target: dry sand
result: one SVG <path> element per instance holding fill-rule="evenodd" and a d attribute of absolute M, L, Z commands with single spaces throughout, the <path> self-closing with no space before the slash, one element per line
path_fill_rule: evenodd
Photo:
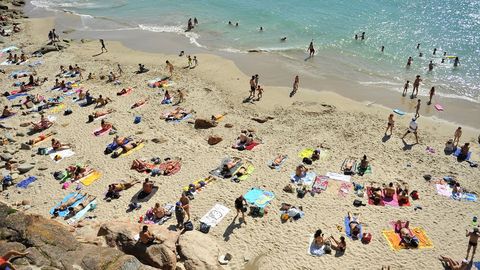
<path fill-rule="evenodd" d="M 406 130 L 412 113 L 402 117 L 395 115 L 396 122 L 393 136 L 386 143 L 382 141 L 389 109 L 370 104 L 358 103 L 330 92 L 319 92 L 301 88 L 293 98 L 289 98 L 290 87 L 265 87 L 264 97 L 260 102 L 248 103 L 241 102 L 248 96 L 248 76 L 240 72 L 233 62 L 211 55 L 197 55 L 200 65 L 194 69 L 183 69 L 187 62 L 184 57 L 139 52 L 128 49 L 116 42 L 106 42 L 109 52 L 93 57 L 100 50 L 99 42 L 95 40 L 82 43 L 76 40 L 64 52 L 47 54 L 42 59 L 46 63 L 37 69 L 39 77 L 48 77 L 49 81 L 41 87 L 37 87 L 32 91 L 53 98 L 57 93 L 49 91 L 60 65 L 76 64 L 85 69 L 84 78 L 90 72 L 106 75 L 120 63 L 125 73 L 121 78 L 122 84 L 118 87 L 100 80 L 81 81 L 83 89 L 88 89 L 95 97 L 101 94 L 114 100 L 105 107 L 117 110 L 107 118 L 117 127 L 119 135 L 133 135 L 148 140 L 145 147 L 129 156 L 113 159 L 103 154 L 103 150 L 113 137 L 109 135 L 96 137 L 91 134 L 99 126 L 99 122 L 85 123 L 93 107 L 81 108 L 67 98 L 66 105 L 74 111 L 70 116 L 57 115 L 57 123 L 50 129 L 57 132 L 56 138 L 65 143 L 73 143 L 76 155 L 56 164 L 47 156 L 34 155 L 33 151 L 22 150 L 15 155 L 16 160 L 36 161 L 38 166 L 26 175 L 36 175 L 40 179 L 23 191 L 12 187 L 1 195 L 0 200 L 10 204 L 25 199 L 31 200 L 33 207 L 26 211 L 49 216 L 48 210 L 74 188 L 64 191 L 51 174 L 72 164 L 87 163 L 102 173 L 101 179 L 83 190 L 102 199 L 108 184 L 131 178 L 142 179 L 146 176 L 129 169 L 134 158 L 177 157 L 182 158 L 182 170 L 174 176 L 152 178 L 160 188 L 156 195 L 137 212 L 125 213 L 131 197 L 138 191 L 137 187 L 123 192 L 121 198 L 108 203 L 100 199 L 97 208 L 92 214 L 99 220 L 126 219 L 136 222 L 141 214 L 156 202 L 165 203 L 177 201 L 182 187 L 201 177 L 205 177 L 226 155 L 250 158 L 257 169 L 248 180 L 238 183 L 220 179 L 210 185 L 191 202 L 192 219 L 197 222 L 216 202 L 231 208 L 229 215 L 209 233 L 221 244 L 223 250 L 234 255 L 230 269 L 244 269 L 246 260 L 260 256 L 255 269 L 379 269 L 383 265 L 390 265 L 394 269 L 442 269 L 438 255 L 447 255 L 459 260 L 466 255 L 467 240 L 464 229 L 470 228 L 472 215 L 480 215 L 478 203 L 461 202 L 437 195 L 434 187 L 423 179 L 423 174 L 432 174 L 435 180 L 447 175 L 456 176 L 464 187 L 473 192 L 480 193 L 480 174 L 478 168 L 470 168 L 466 162 L 459 163 L 451 156 L 443 155 L 443 144 L 453 136 L 456 126 L 424 117 L 418 119 L 420 144 L 406 147 L 400 138 Z M 333 181 L 325 193 L 300 199 L 296 195 L 283 192 L 282 188 L 289 183 L 289 175 L 301 161 L 297 153 L 305 147 L 315 147 L 321 144 L 329 148 L 329 157 L 309 167 L 319 175 L 338 171 L 345 157 L 368 155 L 374 171 L 362 177 L 354 175 L 353 180 L 363 184 L 374 181 L 380 184 L 403 180 L 420 193 L 420 200 L 412 202 L 412 206 L 399 208 L 370 206 L 355 208 L 352 203 L 356 196 L 352 193 L 343 198 L 338 196 L 338 184 Z M 208 118 L 214 114 L 229 113 L 217 128 L 206 130 L 196 130 L 186 121 L 174 125 L 160 119 L 161 112 L 173 108 L 169 105 L 160 105 L 164 90 L 148 88 L 145 81 L 166 74 L 165 62 L 168 58 L 175 66 L 174 80 L 176 84 L 168 89 L 172 92 L 183 88 L 188 96 L 181 106 L 195 110 L 195 117 Z M 315 258 L 307 254 L 308 240 L 317 229 L 322 229 L 326 235 L 342 236 L 337 229 L 348 211 L 360 214 L 365 230 L 373 235 L 373 241 L 367 245 L 347 239 L 347 252 L 341 258 L 330 255 Z M 389 228 L 389 220 L 410 220 L 412 225 L 423 227 L 435 246 L 431 249 L 392 251 L 380 231 Z M 231 222 L 235 216 L 234 199 L 252 187 L 260 187 L 274 192 L 276 197 L 263 218 L 247 217 L 248 225 Z M 42 45 L 53 22 L 52 18 L 25 20 L 23 34 L 12 37 L 4 46 L 17 44 L 29 54 Z M 240 152 L 230 148 L 241 129 L 254 128 L 264 143 L 251 151 Z M 279 207 L 282 202 L 304 207 L 305 217 L 295 222 L 280 223 Z M 470 142 L 474 153 L 471 159 L 479 161 L 478 130 L 466 129 L 460 143 Z M 27 116 L 17 116 L 4 122 L 21 132 L 26 133 L 27 128 L 18 127 L 20 123 L 38 120 L 40 116 L 34 114 Z M 280 152 L 290 157 L 280 171 L 271 170 L 265 164 Z M 2 74 L 0 84 L 4 91 L 16 89 L 10 85 L 15 81 Z M 219 145 L 209 146 L 205 140 L 213 134 L 222 136 L 224 140 Z M 117 97 L 114 93 L 128 86 L 134 87 L 134 93 L 124 97 Z M 138 63 L 144 63 L 151 71 L 142 75 L 134 75 Z M 260 125 L 249 118 L 268 116 L 275 118 Z M 130 109 L 131 105 L 141 99 L 148 99 L 147 105 L 137 109 Z M 139 125 L 132 124 L 136 115 L 143 116 Z M 427 146 L 433 147 L 437 152 L 431 155 L 425 151 Z M 7 74 L 20 67 L 5 67 Z M 32 137 L 15 137 L 21 143 Z M 406 137 L 407 143 L 414 143 L 414 137 Z M 11 102 L 1 97 L 2 106 Z M 224 128 L 225 123 L 233 124 L 233 128 Z M 414 205 L 421 205 L 422 210 L 414 210 Z M 49 167 L 44 172 L 37 169 L 44 166 Z M 173 219 L 163 226 L 175 224 Z M 161 143 L 151 142 L 155 138 L 160 139 Z"/>

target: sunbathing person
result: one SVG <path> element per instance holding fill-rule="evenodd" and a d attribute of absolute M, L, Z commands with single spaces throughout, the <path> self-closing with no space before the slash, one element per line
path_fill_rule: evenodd
<path fill-rule="evenodd" d="M 113 183 L 108 186 L 108 190 L 105 196 L 107 198 L 119 198 L 120 196 L 120 194 L 119 193 L 124 190 L 126 190 L 130 188 L 136 184 L 142 182 L 138 180 L 132 180 L 129 182 Z"/>
<path fill-rule="evenodd" d="M 320 150 L 316 149 L 316 151 L 315 149 L 311 156 L 311 160 L 314 161 L 319 160 L 320 158 Z"/>
<path fill-rule="evenodd" d="M 366 171 L 367 170 L 369 165 L 369 160 L 368 162 L 367 157 L 365 154 L 361 160 L 359 167 L 359 175 L 363 176 Z"/>
<path fill-rule="evenodd" d="M 405 204 L 408 204 L 409 200 L 409 193 L 408 186 L 406 183 L 403 188 L 399 185 L 401 184 L 397 184 L 397 189 L 396 189 L 398 200 L 399 205 L 401 206 Z"/>
<path fill-rule="evenodd" d="M 143 139 L 139 139 L 137 140 L 133 140 L 128 142 L 128 143 L 121 145 L 120 146 L 119 150 L 118 150 L 113 153 L 113 157 L 117 157 L 121 155 L 122 154 L 126 153 L 131 150 L 135 148 L 139 145 L 144 141 Z"/>
<path fill-rule="evenodd" d="M 292 205 L 286 203 L 282 203 L 280 210 L 285 214 L 288 216 L 286 216 L 290 221 L 290 219 L 294 220 L 298 220 L 299 219 L 304 215 L 302 206 L 299 206 L 298 208 Z M 284 218 L 285 216 L 282 213 L 282 221 L 287 221 L 286 217 L 284 220 Z"/>
<path fill-rule="evenodd" d="M 132 161 L 131 169 L 137 170 L 139 172 L 149 172 L 150 168 L 148 165 L 149 164 L 145 161 L 140 159 L 136 159 Z"/>
<path fill-rule="evenodd" d="M 374 205 L 379 205 L 381 203 L 382 199 L 382 189 L 379 187 L 373 187 L 373 183 L 372 182 L 372 186 L 370 190 L 371 190 L 371 194 L 369 194 L 369 199 L 371 199 L 373 201 Z"/>
<path fill-rule="evenodd" d="M 142 100 L 135 102 L 131 107 L 131 109 L 137 108 L 145 104 L 146 102 L 146 100 Z"/>
<path fill-rule="evenodd" d="M 439 260 L 444 263 L 452 270 L 466 270 L 468 267 L 468 260 L 464 259 L 460 263 L 448 257 L 442 256 L 440 256 Z"/>
<path fill-rule="evenodd" d="M 88 116 L 88 122 L 92 122 L 96 119 L 103 116 L 107 115 L 115 111 L 113 109 L 109 109 L 106 111 L 100 111 L 94 112 Z"/>
<path fill-rule="evenodd" d="M 49 121 L 44 115 L 43 113 L 41 116 L 40 122 L 39 123 L 35 123 L 31 122 L 31 123 L 33 126 L 33 130 L 42 130 L 47 129 L 53 125 L 53 122 Z"/>
<path fill-rule="evenodd" d="M 166 216 L 166 212 L 164 207 L 162 207 L 159 203 L 155 203 L 155 205 L 153 209 L 152 207 L 152 212 L 155 218 L 157 219 L 161 219 Z"/>
<path fill-rule="evenodd" d="M 220 173 L 223 177 L 228 178 L 232 177 L 232 173 L 231 170 L 241 162 L 241 159 L 239 158 L 233 158 L 225 164 L 224 164 Z"/>
<path fill-rule="evenodd" d="M 92 172 L 93 172 L 93 169 L 89 168 L 86 166 L 77 165 L 75 166 L 71 166 L 67 168 L 67 172 L 71 175 L 72 175 L 74 180 L 78 180 L 88 175 Z"/>
<path fill-rule="evenodd" d="M 179 164 L 179 162 L 177 159 L 176 161 L 172 161 L 168 162 L 165 168 L 162 173 L 164 175 L 169 175 L 173 173 L 177 168 L 177 166 L 175 166 Z"/>
<path fill-rule="evenodd" d="M 305 176 L 308 171 L 308 169 L 303 165 L 298 165 L 296 168 L 295 172 L 295 176 L 299 178 L 305 177 Z"/>
<path fill-rule="evenodd" d="M 346 249 L 346 244 L 345 237 L 343 236 L 341 236 L 339 241 L 338 241 L 332 236 L 330 236 L 329 239 L 330 239 L 335 243 L 331 243 L 331 245 L 332 249 L 342 253 L 344 253 Z"/>
<path fill-rule="evenodd" d="M 13 110 L 8 109 L 8 106 L 6 105 L 3 110 L 2 115 L 2 117 L 7 117 L 11 116 L 15 114 L 15 112 L 13 112 Z"/>
<path fill-rule="evenodd" d="M 388 186 L 389 187 L 385 187 L 385 185 L 383 191 L 383 195 L 385 198 L 389 198 L 389 199 L 393 198 L 396 192 L 396 189 L 392 186 L 394 186 L 392 182 L 390 182 Z"/>
<path fill-rule="evenodd" d="M 458 156 L 458 159 L 461 160 L 466 160 L 468 156 L 469 150 L 469 143 L 465 143 L 461 148 L 460 153 Z"/>
<path fill-rule="evenodd" d="M 149 71 L 149 69 L 145 68 L 146 67 L 142 64 L 139 64 L 139 68 L 138 71 L 135 72 L 138 74 L 145 73 Z"/>
<path fill-rule="evenodd" d="M 129 138 L 125 137 L 121 137 L 117 135 L 116 135 L 113 140 L 113 144 L 114 143 L 120 146 L 121 145 L 122 145 L 128 142 L 129 140 Z"/>
<path fill-rule="evenodd" d="M 110 102 L 112 102 L 112 100 L 111 99 L 107 97 L 108 98 L 103 98 L 103 96 L 102 95 L 98 95 L 100 96 L 96 99 L 95 100 L 96 103 L 95 108 L 100 107 L 102 107 L 106 105 Z"/>
<path fill-rule="evenodd" d="M 71 148 L 71 144 L 62 144 L 60 141 L 53 138 L 52 138 L 51 142 L 53 150 L 57 151 L 60 150 L 69 149 Z"/>
<path fill-rule="evenodd" d="M 121 91 L 117 92 L 118 97 L 119 96 L 124 95 L 130 92 L 131 90 L 132 92 L 132 88 L 123 88 Z"/>
<path fill-rule="evenodd" d="M 351 175 L 355 173 L 354 171 L 354 167 L 356 162 L 355 159 L 348 159 L 345 164 L 343 171 L 345 175 Z"/>
<path fill-rule="evenodd" d="M 75 193 L 73 196 L 63 203 L 54 209 L 53 214 L 54 216 L 58 216 L 58 213 L 67 209 L 76 202 L 80 200 L 83 200 L 87 195 L 85 192 L 83 195 L 79 193 Z M 81 196 L 78 196 L 79 195 Z"/>
<path fill-rule="evenodd" d="M 456 147 L 455 147 L 453 139 L 449 139 L 445 144 L 444 152 L 448 155 L 453 153 L 455 151 Z"/>
<path fill-rule="evenodd" d="M 144 182 L 143 183 L 142 191 L 141 192 L 147 195 L 151 193 L 153 190 L 154 186 L 154 182 L 149 180 L 149 178 L 146 178 Z"/>
<path fill-rule="evenodd" d="M 4 254 L 5 255 L 0 256 L 0 269 L 5 269 L 16 270 L 16 269 L 10 261 L 11 260 L 16 257 L 24 257 L 29 254 L 28 252 L 24 252 L 24 253 L 13 250 L 11 250 Z"/>
<path fill-rule="evenodd" d="M 181 120 L 187 116 L 188 115 L 194 112 L 193 110 L 187 111 L 181 108 L 177 108 L 172 112 L 167 115 L 166 120 L 168 121 Z"/>
<path fill-rule="evenodd" d="M 348 217 L 350 221 L 348 225 L 350 229 L 352 239 L 358 239 L 360 236 L 360 224 L 359 217 L 357 216 L 352 216 L 349 211 L 348 213 Z"/>
<path fill-rule="evenodd" d="M 86 207 L 92 202 L 96 199 L 96 197 L 92 195 L 88 195 L 88 197 L 83 201 L 76 206 L 68 208 L 69 212 L 68 217 L 72 217 L 76 215 L 77 213 L 81 211 Z"/>
<path fill-rule="evenodd" d="M 322 230 L 318 229 L 315 233 L 314 235 L 314 239 L 313 243 L 317 246 L 320 247 L 324 245 L 325 245 L 324 234 L 323 235 Z"/>
<path fill-rule="evenodd" d="M 101 130 L 103 130 L 114 129 L 113 124 L 112 124 L 108 122 L 103 119 L 101 121 Z"/>
<path fill-rule="evenodd" d="M 399 219 L 395 225 L 395 232 L 399 234 L 401 240 L 400 244 L 409 247 L 417 248 L 419 245 L 419 241 L 417 237 L 413 235 L 409 228 L 409 221 L 407 221 L 404 226 L 400 220 Z"/>
<path fill-rule="evenodd" d="M 281 155 L 281 154 L 277 156 L 272 162 L 269 166 L 270 167 L 276 167 L 281 165 L 284 160 L 285 160 L 287 156 L 285 155 Z"/>
<path fill-rule="evenodd" d="M 50 132 L 50 133 L 45 134 L 33 139 L 30 139 L 27 144 L 32 145 L 34 145 L 44 140 L 49 137 L 54 135 L 55 134 L 54 132 Z"/>

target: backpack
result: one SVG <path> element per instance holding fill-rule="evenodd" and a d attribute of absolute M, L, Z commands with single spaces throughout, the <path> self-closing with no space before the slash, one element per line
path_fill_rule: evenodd
<path fill-rule="evenodd" d="M 356 198 L 353 202 L 353 204 L 355 207 L 366 206 L 363 202 L 357 199 Z"/>
<path fill-rule="evenodd" d="M 210 230 L 211 226 L 202 222 L 200 224 L 200 228 L 199 230 L 203 233 L 207 234 L 209 231 Z"/>
<path fill-rule="evenodd" d="M 362 238 L 362 242 L 363 244 L 367 244 L 371 242 L 372 238 L 372 237 L 371 233 L 364 233 Z"/>
<path fill-rule="evenodd" d="M 184 231 L 193 231 L 194 229 L 193 223 L 190 221 L 188 221 L 184 223 Z"/>

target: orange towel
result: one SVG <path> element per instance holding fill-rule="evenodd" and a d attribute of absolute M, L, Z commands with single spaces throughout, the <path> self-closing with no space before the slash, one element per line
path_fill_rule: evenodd
<path fill-rule="evenodd" d="M 398 234 L 393 230 L 384 230 L 382 233 L 386 239 L 392 249 L 396 251 L 403 249 L 407 249 L 406 248 L 405 246 L 400 244 L 400 238 Z M 426 234 L 425 230 L 424 229 L 419 227 L 414 227 L 416 228 L 411 229 L 412 233 L 419 239 L 419 248 L 434 248 L 433 244 Z"/>

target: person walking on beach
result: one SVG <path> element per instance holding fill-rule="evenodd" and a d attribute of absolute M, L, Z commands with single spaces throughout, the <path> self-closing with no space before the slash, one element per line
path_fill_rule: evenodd
<path fill-rule="evenodd" d="M 108 51 L 106 47 L 103 39 L 100 39 L 101 47 L 101 52 L 103 53 L 105 49 L 105 52 L 109 52 Z"/>
<path fill-rule="evenodd" d="M 433 87 L 430 89 L 429 96 L 429 100 L 427 104 L 430 105 L 431 105 L 433 96 L 435 95 L 435 87 Z"/>
<path fill-rule="evenodd" d="M 193 60 L 193 68 L 197 67 L 198 64 L 198 60 L 196 56 L 194 56 L 192 62 Z"/>
<path fill-rule="evenodd" d="M 245 219 L 245 214 L 247 206 L 248 205 L 247 202 L 243 196 L 239 196 L 235 201 L 235 208 L 237 212 L 236 216 L 234 217 L 234 221 L 238 216 L 240 212 L 242 215 L 242 219 L 245 224 L 247 224 L 246 220 Z"/>
<path fill-rule="evenodd" d="M 180 88 L 177 92 L 178 98 L 177 104 L 179 104 L 185 101 L 185 94 Z"/>
<path fill-rule="evenodd" d="M 409 81 L 408 79 L 404 85 L 404 87 L 403 91 L 402 96 L 406 96 L 409 86 Z"/>
<path fill-rule="evenodd" d="M 309 45 L 307 50 L 309 53 L 309 57 L 310 57 L 314 56 L 315 52 L 313 41 L 314 40 L 312 40 Z"/>
<path fill-rule="evenodd" d="M 192 66 L 192 59 L 190 55 L 187 56 L 188 62 L 188 68 L 191 68 Z"/>
<path fill-rule="evenodd" d="M 167 60 L 166 61 L 166 67 L 168 70 L 170 74 L 170 77 L 173 77 L 174 66 Z"/>
<path fill-rule="evenodd" d="M 117 64 L 117 65 L 119 76 L 123 75 L 123 69 L 122 69 L 120 64 Z"/>
<path fill-rule="evenodd" d="M 458 127 L 455 132 L 454 134 L 454 138 L 453 142 L 455 145 L 456 147 L 459 143 L 459 141 L 462 135 L 462 128 L 460 127 Z"/>
<path fill-rule="evenodd" d="M 412 98 L 417 96 L 418 94 L 419 87 L 420 83 L 422 80 L 420 77 L 420 75 L 417 75 L 413 85 L 412 96 Z"/>
<path fill-rule="evenodd" d="M 257 87 L 259 83 L 259 75 L 257 74 L 255 74 L 255 87 Z"/>
<path fill-rule="evenodd" d="M 421 101 L 419 98 L 417 101 L 416 109 L 415 118 L 418 118 L 420 116 L 419 112 L 421 105 Z"/>
<path fill-rule="evenodd" d="M 418 141 L 418 137 L 417 132 L 418 128 L 415 117 L 414 119 L 413 117 L 410 123 L 408 130 L 406 132 L 401 138 L 403 140 L 407 134 L 412 133 L 415 135 L 417 145 L 419 143 Z"/>
<path fill-rule="evenodd" d="M 249 99 L 253 99 L 255 96 L 256 85 L 255 80 L 255 76 L 252 76 L 251 80 L 250 81 L 250 92 Z"/>
<path fill-rule="evenodd" d="M 387 127 L 386 132 L 385 130 L 385 134 L 386 136 L 389 129 L 390 131 L 390 135 L 389 135 L 390 137 L 393 133 L 394 122 L 395 122 L 393 118 L 395 116 L 392 114 L 390 114 L 388 118 Z"/>
<path fill-rule="evenodd" d="M 467 251 L 467 255 L 465 259 L 468 260 L 468 257 L 470 253 L 471 248 L 472 250 L 471 262 L 472 261 L 476 252 L 476 249 L 478 244 L 478 240 L 480 236 L 479 228 L 478 227 L 474 227 L 472 232 L 469 232 L 467 229 L 466 237 L 469 237 L 469 241 Z"/>
<path fill-rule="evenodd" d="M 257 94 L 257 101 L 261 101 L 260 100 L 263 96 L 263 90 L 264 92 L 263 87 L 262 89 L 260 85 L 257 85 L 257 90 L 256 88 Z"/>
<path fill-rule="evenodd" d="M 410 67 L 413 60 L 414 59 L 410 56 L 407 61 L 406 67 L 409 68 Z"/>
<path fill-rule="evenodd" d="M 291 91 L 290 97 L 291 97 L 295 94 L 296 94 L 297 91 L 299 86 L 299 77 L 300 76 L 296 75 L 294 80 L 292 92 Z"/>

